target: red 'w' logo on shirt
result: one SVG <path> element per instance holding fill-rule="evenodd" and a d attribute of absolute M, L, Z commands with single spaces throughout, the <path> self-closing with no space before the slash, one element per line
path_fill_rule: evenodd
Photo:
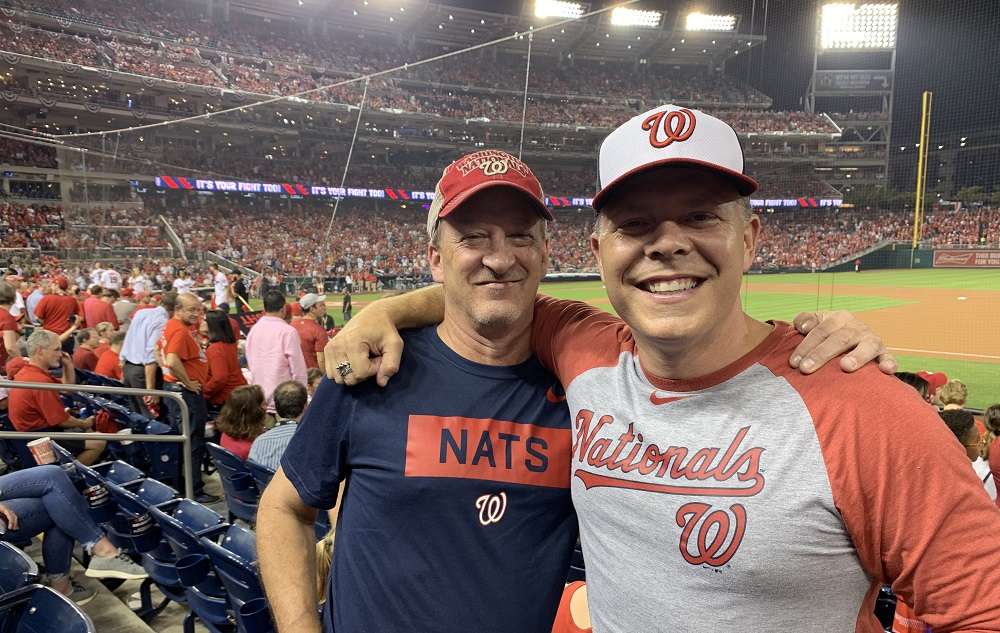
<path fill-rule="evenodd" d="M 727 447 L 706 447 L 694 451 L 684 446 L 663 447 L 645 440 L 641 432 L 636 433 L 632 423 L 615 439 L 600 436 L 601 430 L 614 422 L 614 416 L 604 415 L 594 421 L 594 411 L 581 409 L 575 419 L 576 435 L 572 449 L 575 459 L 591 468 L 577 468 L 574 474 L 588 488 L 609 487 L 675 495 L 711 497 L 752 497 L 764 489 L 765 481 L 759 465 L 764 448 L 756 447 L 743 449 L 742 445 L 750 430 L 749 426 L 741 428 Z M 677 524 L 681 529 L 680 550 L 685 560 L 692 564 L 724 565 L 735 555 L 745 534 L 747 515 L 743 504 L 734 504 L 727 509 L 714 509 L 710 504 L 697 502 L 682 505 L 675 516 Z"/>

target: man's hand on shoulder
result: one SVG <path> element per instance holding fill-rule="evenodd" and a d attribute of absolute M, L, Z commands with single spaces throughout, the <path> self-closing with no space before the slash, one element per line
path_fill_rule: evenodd
<path fill-rule="evenodd" d="M 791 366 L 797 368 L 804 374 L 810 374 L 838 356 L 843 355 L 840 360 L 840 368 L 846 372 L 854 372 L 869 362 L 876 360 L 881 371 L 887 374 L 894 374 L 899 366 L 895 358 L 887 349 L 881 337 L 849 311 L 838 310 L 834 311 L 803 312 L 797 315 L 793 326 L 806 337 L 793 352 L 789 361 Z"/>
<path fill-rule="evenodd" d="M 364 381 L 374 376 L 381 387 L 386 386 L 390 378 L 398 372 L 404 343 L 388 314 L 376 303 L 367 307 L 351 320 L 324 346 L 325 374 L 337 383 L 350 386 Z"/>

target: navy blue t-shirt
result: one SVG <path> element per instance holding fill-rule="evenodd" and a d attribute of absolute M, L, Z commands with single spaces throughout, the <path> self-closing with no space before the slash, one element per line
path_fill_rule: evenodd
<path fill-rule="evenodd" d="M 459 356 L 442 342 L 434 326 L 402 333 L 405 345 L 400 370 L 383 390 L 372 381 L 348 388 L 323 380 L 280 463 L 305 503 L 324 510 L 336 505 L 339 481 L 347 479 L 338 522 L 334 555 L 323 618 L 327 633 L 550 633 L 578 531 L 569 491 L 571 440 L 570 419 L 559 384 L 534 358 L 513 367 L 480 366 Z"/>

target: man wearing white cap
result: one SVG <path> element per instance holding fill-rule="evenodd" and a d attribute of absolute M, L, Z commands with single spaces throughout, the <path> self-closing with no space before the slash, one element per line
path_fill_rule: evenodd
<path fill-rule="evenodd" d="M 744 172 L 742 152 L 735 132 L 721 120 L 687 108 L 663 106 L 627 121 L 604 140 L 600 154 L 601 189 L 594 202 L 598 217 L 591 243 L 610 301 L 624 322 L 583 304 L 541 298 L 536 302 L 532 335 L 533 349 L 564 385 L 575 429 L 571 460 L 572 488 L 586 559 L 592 621 L 596 632 L 749 630 L 756 631 L 882 631 L 872 612 L 879 585 L 886 583 L 935 631 L 1000 631 L 1000 541 L 978 537 L 1000 531 L 1000 517 L 966 464 L 965 454 L 929 408 L 903 384 L 868 365 L 849 375 L 827 366 L 808 379 L 790 366 L 789 356 L 801 354 L 802 337 L 788 324 L 756 321 L 743 312 L 739 295 L 741 277 L 753 260 L 761 227 L 746 198 L 757 186 Z M 327 353 L 335 359 L 354 343 L 347 337 Z"/>
<path fill-rule="evenodd" d="M 292 320 L 291 324 L 298 333 L 304 358 L 307 368 L 318 368 L 324 366 L 324 348 L 330 338 L 323 326 L 327 315 L 326 296 L 309 293 L 300 298 L 298 302 L 302 310 L 302 316 Z"/>

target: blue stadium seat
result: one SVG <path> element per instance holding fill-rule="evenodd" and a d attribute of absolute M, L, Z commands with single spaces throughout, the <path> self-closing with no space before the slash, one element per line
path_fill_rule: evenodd
<path fill-rule="evenodd" d="M 254 564 L 257 559 L 255 533 L 237 525 L 231 525 L 224 534 L 214 539 L 202 538 L 201 541 L 218 576 L 225 588 L 234 611 L 238 611 L 243 604 L 252 600 L 265 597 L 258 573 Z"/>
<path fill-rule="evenodd" d="M 216 444 L 210 442 L 206 444 L 208 452 L 219 474 L 222 483 L 231 520 L 235 517 L 254 524 L 260 494 L 252 475 L 244 461 L 228 450 Z"/>
<path fill-rule="evenodd" d="M 37 582 L 39 575 L 37 564 L 21 550 L 10 543 L 0 542 L 0 593 L 7 593 Z"/>
<path fill-rule="evenodd" d="M 255 480 L 258 490 L 262 493 L 270 482 L 276 472 L 265 466 L 248 459 L 245 464 Z M 322 511 L 318 513 L 315 528 L 315 533 L 317 540 L 321 539 L 326 535 L 330 528 L 329 517 L 327 513 Z"/>
<path fill-rule="evenodd" d="M 249 459 L 244 463 L 253 477 L 257 486 L 258 490 L 262 493 L 270 482 L 276 472 L 268 467 Z"/>
<path fill-rule="evenodd" d="M 93 470 L 95 471 L 108 482 L 119 484 L 124 484 L 139 481 L 145 478 L 145 474 L 141 470 L 123 461 L 117 460 L 110 462 L 106 462 L 94 465 Z"/>
<path fill-rule="evenodd" d="M 143 566 L 163 593 L 175 601 L 185 604 L 191 609 L 192 617 L 197 617 L 211 632 L 224 632 L 233 630 L 224 587 L 213 571 L 206 552 L 199 539 L 205 537 L 212 539 L 226 532 L 229 527 L 221 516 L 204 506 L 187 498 L 148 509 L 161 530 L 164 538 L 157 549 L 143 556 Z"/>
<path fill-rule="evenodd" d="M 6 633 L 97 633 L 93 624 L 87 615 L 68 598 L 49 588 L 38 585 L 30 585 L 0 596 L 0 629 Z"/>

